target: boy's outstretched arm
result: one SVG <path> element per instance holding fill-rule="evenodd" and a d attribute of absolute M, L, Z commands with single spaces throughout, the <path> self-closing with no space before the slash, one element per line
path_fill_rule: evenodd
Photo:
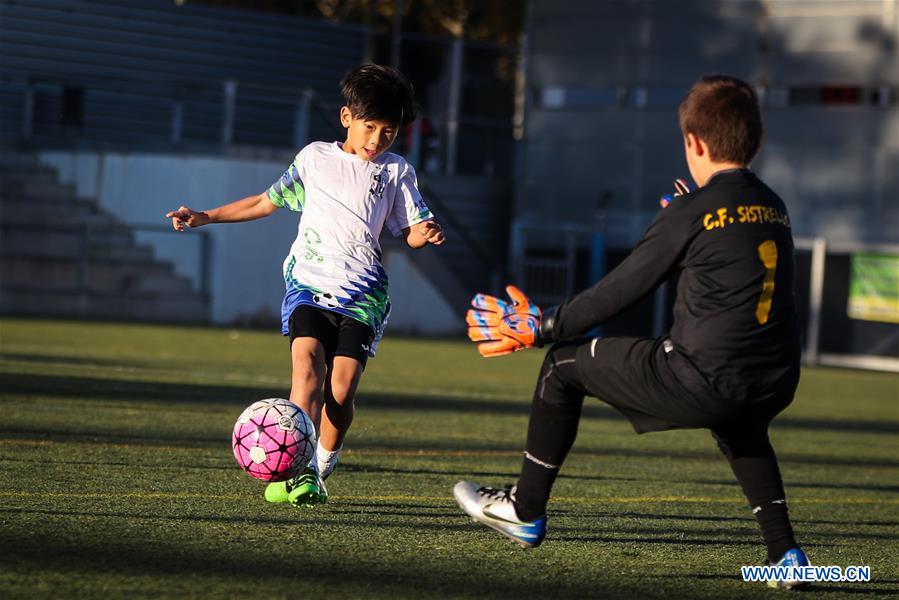
<path fill-rule="evenodd" d="M 443 244 L 445 240 L 445 235 L 441 226 L 435 220 L 427 220 L 402 229 L 405 241 L 410 248 L 416 249 L 424 247 L 428 244 L 439 245 Z"/>
<path fill-rule="evenodd" d="M 278 207 L 270 201 L 266 192 L 260 194 L 247 197 L 207 211 L 196 211 L 186 206 L 181 206 L 177 210 L 168 212 L 165 216 L 171 219 L 173 228 L 178 231 L 183 231 L 185 227 L 194 228 L 213 223 L 243 222 L 258 219 L 272 214 Z"/>

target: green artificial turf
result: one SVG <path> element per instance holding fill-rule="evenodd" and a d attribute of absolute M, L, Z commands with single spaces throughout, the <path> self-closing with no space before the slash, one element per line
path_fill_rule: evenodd
<path fill-rule="evenodd" d="M 262 485 L 237 468 L 230 449 L 230 429 L 243 408 L 259 398 L 288 395 L 289 377 L 287 342 L 276 333 L 224 329 L 6 319 L 0 325 L 0 597 L 393 598 L 584 598 L 762 597 L 776 592 L 741 581 L 740 565 L 762 564 L 764 553 L 754 519 L 708 431 L 684 431 L 635 436 L 627 422 L 602 403 L 588 399 L 578 439 L 554 490 L 545 545 L 527 552 L 462 515 L 451 498 L 452 484 L 463 478 L 490 484 L 513 483 L 521 460 L 530 394 L 543 354 L 537 350 L 485 361 L 469 343 L 388 338 L 368 366 L 357 400 L 357 415 L 337 471 L 329 481 L 331 503 L 310 511 L 264 502 Z M 815 565 L 870 565 L 873 582 L 820 584 L 814 590 L 824 598 L 899 594 L 899 377 L 893 374 L 807 368 L 795 403 L 773 424 L 771 437 L 780 457 L 796 534 Z"/>

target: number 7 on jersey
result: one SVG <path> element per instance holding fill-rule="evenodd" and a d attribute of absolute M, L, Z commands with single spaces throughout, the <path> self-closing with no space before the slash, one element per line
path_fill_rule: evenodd
<path fill-rule="evenodd" d="M 777 263 L 778 253 L 776 243 L 772 240 L 767 240 L 758 246 L 758 252 L 759 258 L 766 270 L 761 295 L 758 302 L 756 310 L 756 317 L 759 324 L 765 325 L 770 313 L 774 291 L 775 283 L 775 274 Z"/>

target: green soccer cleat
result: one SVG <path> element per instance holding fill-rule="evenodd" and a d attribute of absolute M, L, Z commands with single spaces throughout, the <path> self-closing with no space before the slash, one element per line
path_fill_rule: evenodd
<path fill-rule="evenodd" d="M 265 489 L 265 498 L 268 502 L 277 503 L 290 503 L 295 506 L 311 507 L 320 504 L 326 503 L 328 499 L 328 492 L 317 471 L 308 467 L 297 476 L 287 481 L 270 483 Z"/>

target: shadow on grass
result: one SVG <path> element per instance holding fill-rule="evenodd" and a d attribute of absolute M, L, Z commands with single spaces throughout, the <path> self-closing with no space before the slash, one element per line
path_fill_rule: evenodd
<path fill-rule="evenodd" d="M 477 470 L 475 464 L 471 468 L 457 469 L 446 469 L 408 468 L 390 467 L 377 464 L 367 464 L 351 463 L 344 460 L 340 464 L 339 470 L 343 473 L 349 473 L 380 474 L 384 473 L 402 475 L 435 475 L 451 477 L 459 477 L 468 479 L 475 478 L 493 478 L 511 482 L 518 479 L 519 470 L 501 471 L 493 471 Z M 624 481 L 629 482 L 646 481 L 645 478 L 636 478 L 598 475 L 593 476 L 561 473 L 558 478 L 579 481 Z"/>
<path fill-rule="evenodd" d="M 0 425 L 0 438 L 48 441 L 62 443 L 134 445 L 213 449 L 230 448 L 230 432 L 202 433 L 196 431 L 171 433 L 163 435 L 149 431 L 113 431 L 94 429 L 40 429 L 9 424 Z M 414 462 L 417 451 L 444 452 L 451 458 L 454 453 L 463 452 L 467 453 L 488 452 L 516 454 L 522 450 L 518 444 L 472 440 L 464 443 L 437 439 L 419 440 L 395 440 L 361 440 L 353 442 L 353 450 L 378 453 L 405 452 L 411 453 L 403 459 Z M 616 457 L 640 459 L 682 459 L 688 462 L 697 461 L 724 461 L 717 452 L 648 450 L 639 448 L 611 448 L 594 446 L 589 448 L 575 448 L 576 454 L 597 459 Z M 899 460 L 780 454 L 780 463 L 858 467 L 899 467 Z M 612 478 L 571 475 L 562 475 L 563 478 L 591 480 Z M 471 475 L 471 470 L 459 473 L 464 476 Z M 697 483 L 718 484 L 706 481 Z M 428 460 L 434 457 L 425 455 Z M 727 481 L 728 486 L 734 482 Z M 856 489 L 866 489 L 860 486 Z"/>
<path fill-rule="evenodd" d="M 289 389 L 260 386 L 213 385 L 50 375 L 39 376 L 5 373 L 0 375 L 0 388 L 7 394 L 68 398 L 107 399 L 125 402 L 146 401 L 201 403 L 236 403 L 241 406 L 259 398 L 286 396 Z M 441 411 L 471 413 L 483 413 L 527 416 L 529 409 L 529 399 L 524 398 L 519 402 L 473 399 L 445 396 L 419 396 L 412 393 L 402 394 L 384 394 L 361 392 L 357 398 L 359 407 L 409 411 L 411 406 L 417 411 Z M 773 428 L 819 431 L 879 433 L 899 433 L 899 423 L 894 421 L 836 420 L 784 416 L 774 420 Z M 595 400 L 584 404 L 583 418 L 625 422 L 624 417 L 610 406 Z M 415 397 L 414 405 L 409 402 L 410 395 Z M 95 363 L 93 359 L 83 362 Z"/>
<path fill-rule="evenodd" d="M 642 520 L 691 521 L 730 522 L 739 523 L 755 523 L 752 517 L 748 512 L 746 517 L 707 515 L 686 515 L 674 513 L 668 514 L 661 514 L 630 511 L 626 512 L 604 511 L 600 512 L 594 511 L 583 511 L 567 509 L 554 509 L 553 514 L 569 514 L 580 517 L 609 519 L 614 518 L 634 518 Z M 899 522 L 895 521 L 844 520 L 810 519 L 799 519 L 791 518 L 792 523 L 797 524 L 826 525 L 864 526 L 881 527 L 899 527 Z"/>
<path fill-rule="evenodd" d="M 352 511 L 316 510 L 314 526 L 369 527 L 445 531 L 469 529 L 469 525 L 457 512 L 448 508 L 432 507 L 444 513 L 410 510 L 395 506 L 385 507 L 381 504 L 357 505 L 361 510 Z M 180 523 L 186 520 L 197 523 L 269 526 L 282 526 L 287 527 L 308 524 L 309 512 L 282 506 L 284 516 L 277 517 L 262 515 L 256 517 L 212 515 L 180 514 L 175 516 L 129 510 L 118 511 L 102 510 L 94 511 L 36 508 L 0 508 L 0 514 L 40 515 L 52 518 L 90 518 L 134 520 L 145 520 Z M 411 517 L 443 520 L 429 523 L 406 521 Z M 360 521 L 360 513 L 366 517 L 385 517 L 377 522 Z"/>
<path fill-rule="evenodd" d="M 841 420 L 835 420 L 803 417 L 784 416 L 775 418 L 771 428 L 775 430 L 782 429 L 822 431 L 876 433 L 886 433 L 899 434 L 899 421 Z"/>
<path fill-rule="evenodd" d="M 117 536 L 107 527 L 107 536 L 56 536 L 49 545 L 43 535 L 5 529 L 0 534 L 0 564 L 13 565 L 18 576 L 50 570 L 68 572 L 74 584 L 85 576 L 110 574 L 114 579 L 106 592 L 115 595 L 116 579 L 151 576 L 158 587 L 142 590 L 148 596 L 165 595 L 166 578 L 186 576 L 197 581 L 195 593 L 202 597 L 206 578 L 226 583 L 234 590 L 251 587 L 257 590 L 254 595 L 260 598 L 273 589 L 287 590 L 320 589 L 324 586 L 345 597 L 391 597 L 480 596 L 474 592 L 489 590 L 489 597 L 523 598 L 528 597 L 636 597 L 665 598 L 663 590 L 642 590 L 638 593 L 630 592 L 623 581 L 583 581 L 559 576 L 536 579 L 520 577 L 498 577 L 492 561 L 480 560 L 475 555 L 482 546 L 473 542 L 464 551 L 466 555 L 451 561 L 421 556 L 404 560 L 390 552 L 378 551 L 377 539 L 361 540 L 345 539 L 345 545 L 329 548 L 314 544 L 304 544 L 294 537 L 290 552 L 269 552 L 266 548 L 234 544 L 184 545 L 175 540 L 141 539 L 130 536 Z M 439 530 L 474 529 L 465 524 L 457 527 L 441 524 Z M 253 519 L 233 519 L 234 524 L 253 525 Z M 421 525 L 398 525 L 413 532 Z M 66 590 L 64 586 L 53 593 L 65 598 Z M 282 520 L 261 519 L 267 524 L 278 524 Z M 359 525 L 356 519 L 345 521 L 351 525 Z M 449 544 L 457 544 L 450 535 L 447 539 Z"/>
<path fill-rule="evenodd" d="M 696 521 L 729 522 L 744 524 L 748 522 L 753 522 L 751 516 L 747 518 L 741 517 L 731 517 L 704 515 L 700 516 L 692 515 L 683 515 L 675 513 L 667 514 L 662 514 L 644 513 L 629 511 L 625 512 L 609 511 L 603 511 L 568 509 L 553 509 L 553 514 L 566 515 L 576 517 L 608 519 L 625 518 L 633 518 L 651 520 Z"/>
<path fill-rule="evenodd" d="M 0 354 L 0 360 L 31 363 L 35 363 L 45 365 L 59 364 L 76 365 L 85 365 L 95 367 L 113 367 L 133 369 L 147 368 L 146 362 L 133 360 L 129 361 L 106 358 L 102 358 L 94 356 L 80 356 L 47 354 L 45 355 L 18 353 L 8 353 L 4 352 Z"/>
<path fill-rule="evenodd" d="M 84 460 L 53 459 L 51 462 L 44 458 L 6 458 L 0 465 L 0 471 L 15 471 L 21 469 L 16 465 L 30 464 L 45 467 L 50 464 L 57 466 L 92 467 L 119 467 L 132 470 L 139 469 L 169 469 L 181 472 L 197 470 L 202 471 L 233 471 L 237 465 L 231 460 L 222 460 L 220 464 L 199 464 L 195 463 L 185 464 L 164 464 L 134 461 Z"/>
<path fill-rule="evenodd" d="M 814 583 L 811 587 L 803 590 L 792 590 L 790 594 L 810 594 L 827 596 L 832 593 L 847 594 L 861 594 L 875 596 L 894 596 L 899 594 L 899 587 L 894 586 L 871 589 L 871 584 L 865 583 L 857 583 L 855 587 L 834 585 L 823 583 Z M 732 575 L 700 573 L 683 574 L 683 576 L 691 579 L 702 580 L 725 580 L 741 582 L 748 586 L 758 586 L 761 592 L 765 594 L 764 584 L 743 582 L 740 574 Z M 646 579 L 660 579 L 665 580 L 669 576 L 663 575 L 645 574 Z M 870 583 L 883 584 L 892 584 L 897 582 L 885 580 L 886 581 L 873 581 Z"/>
<path fill-rule="evenodd" d="M 106 379 L 94 377 L 36 376 L 5 373 L 0 375 L 0 387 L 4 394 L 44 397 L 102 399 L 138 403 L 148 401 L 180 403 L 232 403 L 240 408 L 253 399 L 283 395 L 285 391 L 262 387 L 193 384 Z M 0 435 L 8 437 L 90 443 L 163 444 L 177 443 L 194 447 L 216 447 L 227 442 L 228 433 L 214 434 L 195 431 L 161 435 L 157 432 L 129 430 L 127 421 L 123 421 L 123 428 L 100 428 L 88 429 L 76 422 L 65 428 L 49 429 L 11 424 L 0 424 Z M 408 395 L 378 394 L 362 394 L 358 399 L 359 407 L 409 411 L 412 406 L 416 412 L 439 411 L 501 415 L 527 415 L 527 404 L 503 401 L 469 400 L 451 397 L 417 397 L 414 404 L 410 403 Z M 520 452 L 519 441 L 498 440 L 494 441 L 481 438 L 462 442 L 436 439 L 403 441 L 361 440 L 353 442 L 354 449 L 393 450 L 480 451 Z M 723 460 L 716 451 L 711 450 L 713 444 L 710 438 L 710 451 L 658 450 L 635 448 L 609 448 L 583 442 L 574 449 L 577 454 L 599 457 L 678 458 L 693 460 Z M 870 458 L 836 455 L 821 456 L 781 454 L 781 462 L 835 466 L 870 467 L 899 467 L 899 460 L 887 458 Z M 792 422 L 803 428 L 811 428 L 877 432 L 884 432 L 884 423 L 860 421 L 849 429 L 837 422 L 806 419 Z M 586 417 L 619 421 L 623 420 L 613 408 L 595 405 L 584 411 Z M 789 426 L 791 420 L 784 417 L 783 422 Z"/>
<path fill-rule="evenodd" d="M 230 430 L 223 433 L 201 435 L 194 432 L 187 434 L 159 435 L 152 432 L 142 432 L 110 431 L 84 428 L 80 430 L 60 429 L 55 430 L 20 427 L 13 425 L 0 426 L 0 438 L 37 440 L 64 443 L 130 445 L 169 446 L 176 444 L 180 447 L 196 449 L 201 448 L 230 448 Z"/>
<path fill-rule="evenodd" d="M 845 490 L 854 490 L 878 492 L 899 493 L 899 485 L 868 483 L 863 484 L 851 483 L 834 483 L 812 482 L 801 483 L 789 481 L 784 484 L 788 491 L 792 489 L 822 489 Z M 737 480 L 707 480 L 691 480 L 685 482 L 703 485 L 735 485 Z"/>
<path fill-rule="evenodd" d="M 142 402 L 146 401 L 200 403 L 234 403 L 246 405 L 259 398 L 276 397 L 286 393 L 284 389 L 223 385 L 206 385 L 90 377 L 59 376 L 51 375 L 39 376 L 4 373 L 0 376 L 0 388 L 6 394 L 15 394 L 27 396 L 112 400 L 124 402 Z"/>
<path fill-rule="evenodd" d="M 740 537 L 755 542 L 761 540 L 758 528 L 751 518 L 743 521 L 737 526 L 731 525 L 726 528 L 698 528 L 692 527 L 683 529 L 666 527 L 661 532 L 659 527 L 649 527 L 631 526 L 621 527 L 620 530 L 627 533 L 640 534 L 648 534 L 669 533 L 673 531 L 677 531 L 688 537 L 697 535 L 714 536 L 718 535 Z M 835 541 L 842 540 L 894 540 L 896 536 L 889 533 L 871 533 L 851 531 L 837 533 L 825 532 L 814 532 L 816 538 L 822 538 Z M 813 546 L 822 546 L 829 545 L 817 542 Z"/>
<path fill-rule="evenodd" d="M 599 534 L 591 535 L 571 535 L 554 531 L 547 536 L 547 541 L 612 544 L 659 544 L 681 546 L 714 546 L 718 547 L 733 546 L 751 546 L 755 547 L 760 545 L 759 540 L 735 540 L 729 537 L 702 539 L 695 539 L 684 537 L 623 537 Z"/>
<path fill-rule="evenodd" d="M 884 588 L 871 589 L 870 584 L 860 582 L 853 586 L 847 585 L 834 585 L 823 583 L 815 583 L 806 591 L 827 597 L 828 594 L 860 594 L 868 596 L 886 596 L 895 597 L 899 596 L 899 586 L 892 586 Z M 870 583 L 881 584 L 885 582 L 875 580 Z"/>

